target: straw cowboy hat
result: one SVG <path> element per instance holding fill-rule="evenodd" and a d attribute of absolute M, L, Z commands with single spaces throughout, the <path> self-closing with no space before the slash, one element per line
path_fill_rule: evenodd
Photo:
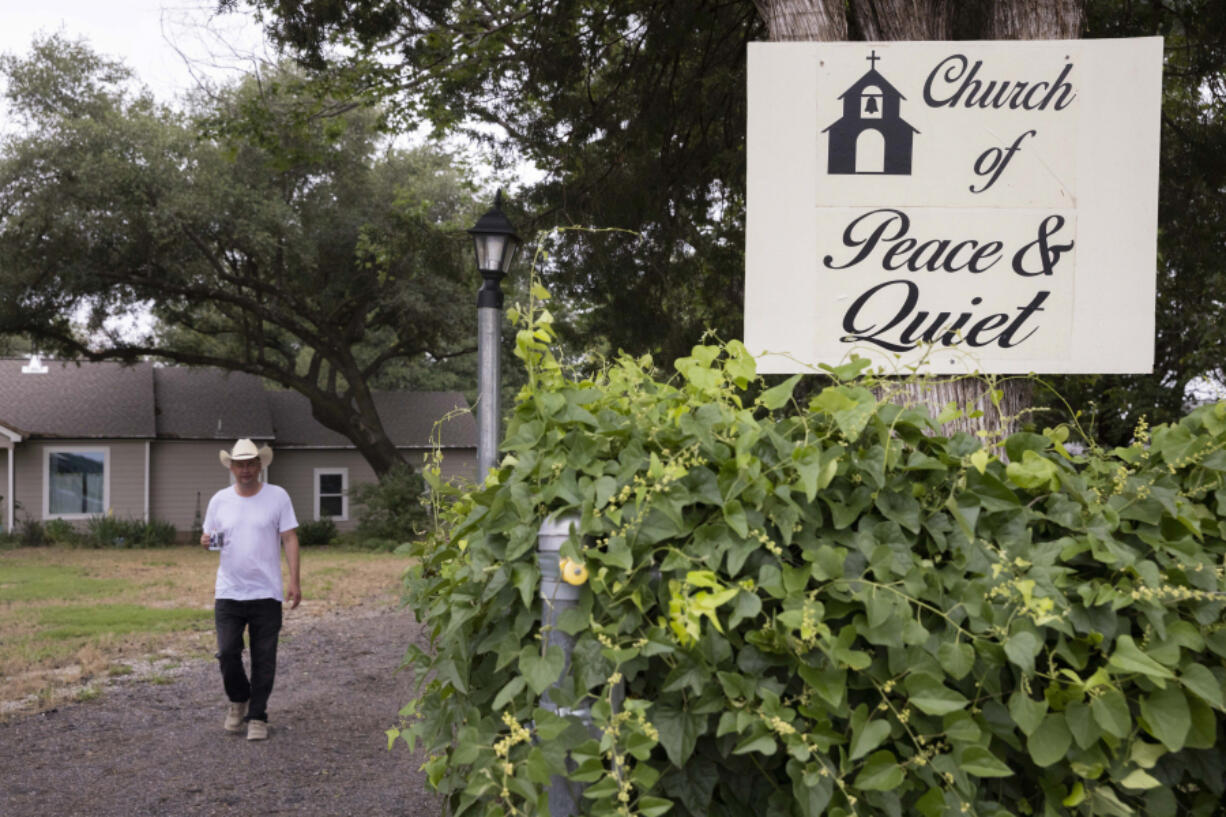
<path fill-rule="evenodd" d="M 220 450 L 219 457 L 222 465 L 228 469 L 232 460 L 237 461 L 250 460 L 258 457 L 262 467 L 267 467 L 273 459 L 273 450 L 266 445 L 258 448 L 251 439 L 244 438 L 237 440 L 231 451 Z"/>

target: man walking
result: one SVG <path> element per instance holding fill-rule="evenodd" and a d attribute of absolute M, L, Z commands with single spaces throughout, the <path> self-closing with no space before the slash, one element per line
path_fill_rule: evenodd
<path fill-rule="evenodd" d="M 220 546 L 220 561 L 216 578 L 215 615 L 219 661 L 225 691 L 230 703 L 223 727 L 230 732 L 247 731 L 247 740 L 262 740 L 268 737 L 266 705 L 274 683 L 278 637 L 282 622 L 282 601 L 287 598 L 292 610 L 301 602 L 297 522 L 290 498 L 284 489 L 260 481 L 261 470 L 270 464 L 274 452 L 266 445 L 258 449 L 250 439 L 239 439 L 230 451 L 220 450 L 221 463 L 232 473 L 235 484 L 216 493 L 210 500 L 203 525 L 201 544 L 207 547 L 215 539 Z M 249 680 L 242 664 L 243 635 L 246 628 L 249 636 L 251 675 Z M 289 588 L 283 595 L 280 552 L 283 547 L 289 568 Z"/>

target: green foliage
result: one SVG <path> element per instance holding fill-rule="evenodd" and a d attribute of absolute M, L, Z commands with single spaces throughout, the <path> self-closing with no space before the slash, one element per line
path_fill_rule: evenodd
<path fill-rule="evenodd" d="M 395 552 L 405 546 L 405 542 L 398 539 L 372 538 L 361 537 L 354 533 L 350 533 L 342 537 L 342 544 L 347 547 L 356 550 L 388 553 Z"/>
<path fill-rule="evenodd" d="M 405 727 L 388 735 L 425 748 L 427 776 L 457 814 L 545 814 L 549 776 L 563 774 L 586 785 L 584 813 L 662 815 L 1206 815 L 1219 813 L 1226 782 L 1223 685 L 1226 680 L 1226 404 L 1199 409 L 1176 424 L 1138 429 L 1134 446 L 1072 455 L 1066 448 L 1067 427 L 1009 435 L 1001 453 L 962 433 L 947 437 L 924 409 L 890 403 L 891 384 L 853 380 L 858 364 L 829 371 L 838 382 L 797 406 L 790 381 L 748 400 L 755 364 L 740 344 L 694 347 L 669 383 L 652 376 L 649 360 L 622 357 L 594 379 L 569 380 L 551 354 L 551 316 L 528 307 L 516 339 L 530 375 L 507 430 L 501 467 L 481 488 L 455 498 L 441 536 L 419 544 L 407 581 L 409 604 L 431 628 L 430 650 L 409 649 L 420 692 L 404 709 Z M 557 625 L 575 640 L 572 676 L 550 689 L 563 667 L 561 651 L 541 639 L 536 533 L 546 514 L 574 514 L 578 528 L 560 552 L 590 569 L 578 606 Z M 559 708 L 591 702 L 594 732 L 539 705 L 544 690 Z"/>
<path fill-rule="evenodd" d="M 40 520 L 27 517 L 18 523 L 18 537 L 21 547 L 41 547 L 50 544 L 44 525 Z"/>
<path fill-rule="evenodd" d="M 70 521 L 62 519 L 52 519 L 45 522 L 43 526 L 45 537 L 50 544 L 72 545 L 80 542 L 80 534 Z"/>
<path fill-rule="evenodd" d="M 299 544 L 305 546 L 327 545 L 332 543 L 338 538 L 338 529 L 330 516 L 319 520 L 300 523 L 297 532 Z"/>
<path fill-rule="evenodd" d="M 140 539 L 143 546 L 150 547 L 169 546 L 175 543 L 178 533 L 176 528 L 172 523 L 162 520 L 152 519 L 145 523 Z"/>
<path fill-rule="evenodd" d="M 1073 405 L 1085 412 L 1084 425 L 1093 422 L 1095 439 L 1117 445 L 1128 445 L 1133 428 L 1142 416 L 1154 423 L 1177 421 L 1186 410 L 1189 384 L 1211 393 L 1226 379 L 1226 300 L 1226 261 L 1220 239 L 1226 232 L 1226 62 L 1226 5 L 1216 0 L 1177 0 L 1173 1 L 1091 0 L 1086 6 L 1086 37 L 1103 38 L 1162 35 L 1164 40 L 1162 132 L 1160 163 L 1158 257 L 1155 359 L 1153 375 L 1064 376 L 1054 380 L 1059 392 Z"/>
<path fill-rule="evenodd" d="M 820 28 L 838 40 L 976 40 L 996 37 L 994 19 L 1057 25 L 1078 18 L 1088 39 L 1163 35 L 1164 55 L 1155 362 L 1153 375 L 1106 375 L 1059 378 L 1059 392 L 1092 419 L 1095 438 L 1125 445 L 1138 418 L 1174 423 L 1185 411 L 1188 384 L 1226 381 L 1226 259 L 1220 246 L 1226 220 L 1226 4 L 1218 0 L 1065 0 L 1059 3 L 965 0 L 911 4 L 890 0 L 759 3 L 712 0 L 631 0 L 525 4 L 516 0 L 403 0 L 392 4 L 342 0 L 221 0 L 223 8 L 257 7 L 269 33 L 307 63 L 334 76 L 341 70 L 360 74 L 359 87 L 376 89 L 401 113 L 493 143 L 497 159 L 531 158 L 546 175 L 516 199 L 525 209 L 520 226 L 583 223 L 620 226 L 640 233 L 641 241 L 600 234 L 565 233 L 554 253 L 563 263 L 548 272 L 555 295 L 573 302 L 576 319 L 568 329 L 586 350 L 649 352 L 667 366 L 709 328 L 725 338 L 740 334 L 745 210 L 746 43 L 769 38 L 757 9 L 771 7 L 788 28 L 788 18 L 825 17 Z"/>
<path fill-rule="evenodd" d="M 670 359 L 681 354 L 707 326 L 730 336 L 739 329 L 743 262 L 744 199 L 745 57 L 747 41 L 766 38 L 766 29 L 752 3 L 720 0 L 543 3 L 528 12 L 517 2 L 443 2 L 415 0 L 393 4 L 307 0 L 254 0 L 271 34 L 314 67 L 356 77 L 356 86 L 381 92 L 393 114 L 413 125 L 426 120 L 439 132 L 458 132 L 489 145 L 498 169 L 527 159 L 549 176 L 512 203 L 524 210 L 510 215 L 519 227 L 587 223 L 631 228 L 643 236 L 639 241 L 590 233 L 560 234 L 556 257 L 568 260 L 550 272 L 557 294 L 582 304 L 574 327 L 587 348 L 658 350 Z"/>
<path fill-rule="evenodd" d="M 358 524 L 356 533 L 359 540 L 390 540 L 399 544 L 418 538 L 423 530 L 426 514 L 422 500 L 425 485 L 421 476 L 406 465 L 394 467 L 376 483 L 363 483 L 350 488 L 351 501 L 357 507 Z"/>
<path fill-rule="evenodd" d="M 147 521 L 119 517 L 109 514 L 90 517 L 83 532 L 77 541 L 88 547 L 99 548 L 146 548 L 170 546 L 175 543 L 177 532 L 173 524 L 158 520 Z"/>
<path fill-rule="evenodd" d="M 47 353 L 135 360 L 149 357 L 249 372 L 307 396 L 315 420 L 350 439 L 378 474 L 402 459 L 381 424 L 371 391 L 380 381 L 416 387 L 449 379 L 426 375 L 471 351 L 473 323 L 470 244 L 460 231 L 474 221 L 475 207 L 463 164 L 434 146 L 399 149 L 388 144 L 380 111 L 363 98 L 336 98 L 328 81 L 311 82 L 290 66 L 263 66 L 259 74 L 187 100 L 179 111 L 158 107 L 148 95 L 132 94 L 127 70 L 94 55 L 86 46 L 54 36 L 36 41 L 28 57 L 0 56 L 6 100 L 21 128 L 0 138 L 0 214 L 0 237 L 0 332 L 30 337 Z M 109 320 L 151 313 L 156 320 L 152 331 L 118 335 L 103 328 Z"/>

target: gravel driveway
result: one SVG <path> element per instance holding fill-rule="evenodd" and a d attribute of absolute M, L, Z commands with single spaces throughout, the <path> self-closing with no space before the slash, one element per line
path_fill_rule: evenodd
<path fill-rule="evenodd" d="M 225 702 L 215 660 L 195 660 L 178 669 L 168 683 L 122 680 L 109 686 L 100 698 L 35 715 L 20 715 L 0 724 L 0 815 L 7 817 L 117 817 L 223 815 L 327 817 L 440 814 L 440 801 L 427 792 L 420 756 L 410 755 L 402 741 L 389 753 L 384 730 L 396 722 L 398 709 L 409 699 L 409 676 L 396 670 L 409 642 L 422 640 L 422 629 L 407 612 L 367 611 L 286 624 L 279 652 L 276 685 L 269 705 L 270 740 L 252 743 L 222 730 Z"/>

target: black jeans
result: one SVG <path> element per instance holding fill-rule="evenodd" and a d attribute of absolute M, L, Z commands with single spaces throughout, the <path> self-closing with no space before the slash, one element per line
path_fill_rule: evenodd
<path fill-rule="evenodd" d="M 273 687 L 275 675 L 278 638 L 282 623 L 282 603 L 274 599 L 241 600 L 215 599 L 215 620 L 220 668 L 226 694 L 231 702 L 249 701 L 247 720 L 267 720 L 266 706 Z M 251 676 L 249 681 L 243 666 L 242 657 L 244 629 L 249 629 Z"/>

